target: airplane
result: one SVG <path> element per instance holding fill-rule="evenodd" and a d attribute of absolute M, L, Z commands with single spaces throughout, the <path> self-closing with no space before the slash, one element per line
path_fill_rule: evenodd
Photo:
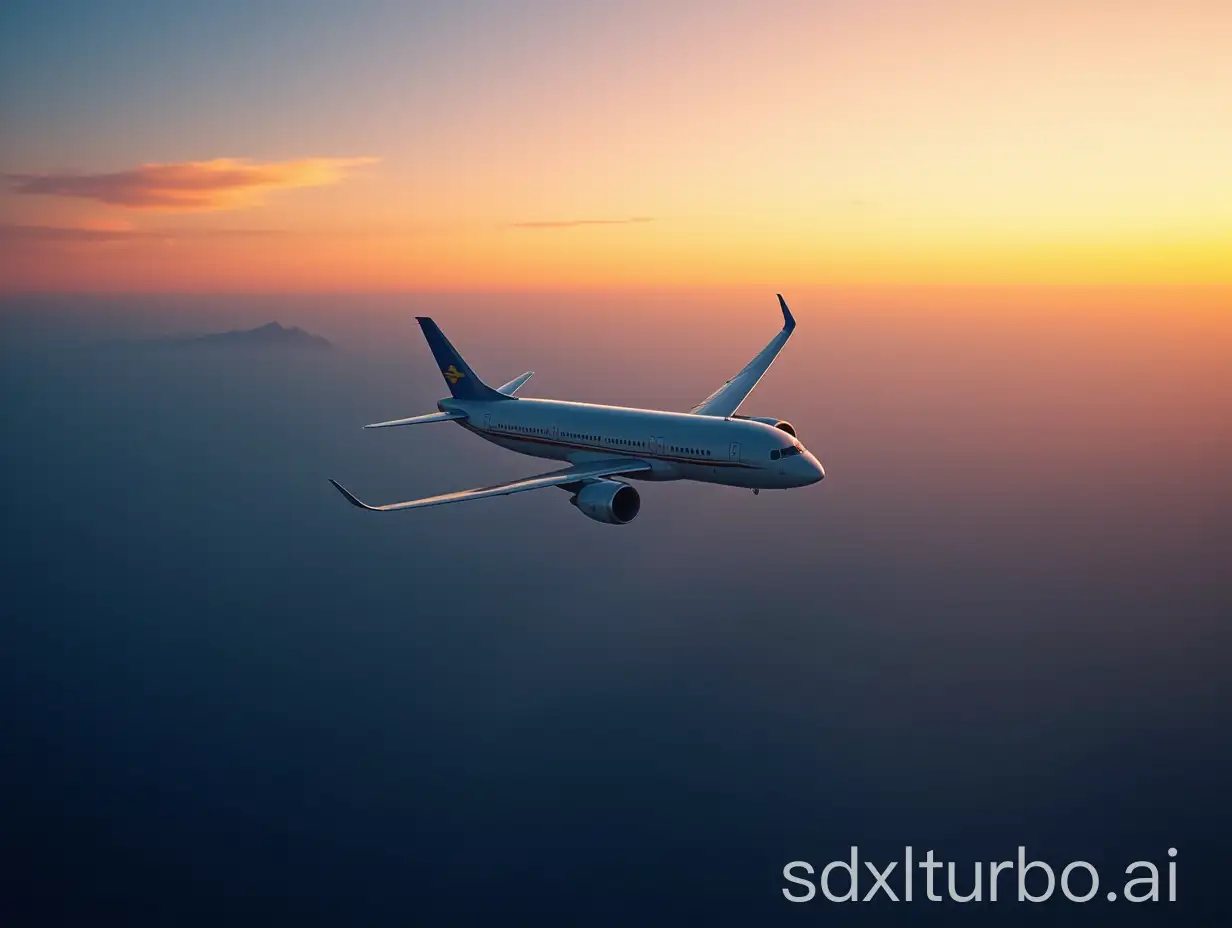
<path fill-rule="evenodd" d="M 354 507 L 377 512 L 403 511 L 505 495 L 555 486 L 570 492 L 570 502 L 590 519 L 607 524 L 628 524 L 641 509 L 640 493 L 625 479 L 655 481 L 689 480 L 759 490 L 803 487 L 820 481 L 826 476 L 820 461 L 801 444 L 791 423 L 777 418 L 736 415 L 737 410 L 771 365 L 797 326 L 781 294 L 777 296 L 785 324 L 768 345 L 737 374 L 686 413 L 519 397 L 515 394 L 535 373 L 529 371 L 494 389 L 475 373 L 430 317 L 415 317 L 452 395 L 437 402 L 439 412 L 365 425 L 375 429 L 451 421 L 495 445 L 530 456 L 568 462 L 566 468 L 511 482 L 383 505 L 367 505 L 332 478 L 331 483 Z"/>

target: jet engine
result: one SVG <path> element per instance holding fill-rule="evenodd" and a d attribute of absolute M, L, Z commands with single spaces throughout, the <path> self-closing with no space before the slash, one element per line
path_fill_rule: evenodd
<path fill-rule="evenodd" d="M 772 417 L 767 417 L 735 415 L 730 418 L 741 419 L 763 423 L 778 429 L 782 430 L 793 437 L 798 437 L 794 427 L 790 422 Z"/>
<path fill-rule="evenodd" d="M 583 486 L 570 500 L 586 517 L 608 524 L 625 524 L 632 521 L 637 515 L 640 509 L 640 495 L 635 488 L 623 482 L 606 479 L 598 479 Z"/>

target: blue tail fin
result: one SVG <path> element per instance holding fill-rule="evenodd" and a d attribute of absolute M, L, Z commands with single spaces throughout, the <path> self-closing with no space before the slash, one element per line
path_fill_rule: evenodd
<path fill-rule="evenodd" d="M 466 400 L 508 400 L 513 398 L 495 390 L 484 383 L 475 373 L 451 344 L 431 317 L 416 317 L 440 370 L 446 381 L 453 397 Z"/>

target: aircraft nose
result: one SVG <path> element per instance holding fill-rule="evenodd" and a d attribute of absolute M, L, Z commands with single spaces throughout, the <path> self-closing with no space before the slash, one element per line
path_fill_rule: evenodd
<path fill-rule="evenodd" d="M 807 461 L 812 472 L 812 479 L 810 483 L 820 482 L 825 476 L 824 468 L 816 457 L 810 452 L 806 452 L 803 456 Z"/>

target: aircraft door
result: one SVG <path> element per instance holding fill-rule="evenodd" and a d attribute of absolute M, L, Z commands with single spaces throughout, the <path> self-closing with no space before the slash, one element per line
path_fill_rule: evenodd
<path fill-rule="evenodd" d="M 729 448 L 729 461 L 733 463 L 739 463 L 741 459 L 741 443 L 737 442 L 731 442 Z"/>
<path fill-rule="evenodd" d="M 484 427 L 485 431 L 491 431 L 491 413 L 486 413 L 484 417 Z"/>

